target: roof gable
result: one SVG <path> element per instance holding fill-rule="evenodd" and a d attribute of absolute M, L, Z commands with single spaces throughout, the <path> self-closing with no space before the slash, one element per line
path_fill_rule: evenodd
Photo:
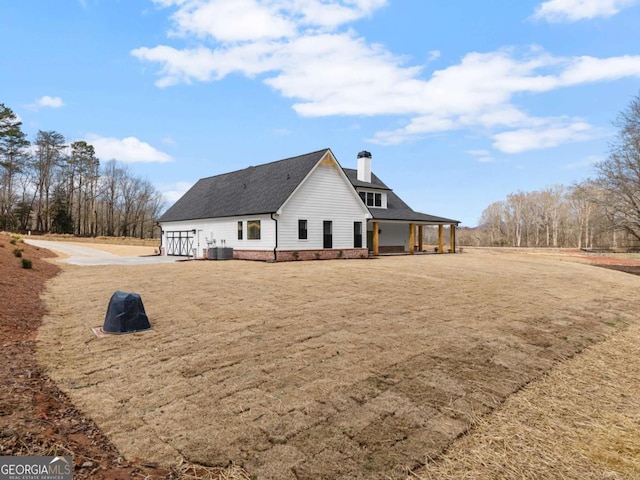
<path fill-rule="evenodd" d="M 313 173 L 321 165 L 328 165 L 335 169 L 335 172 L 340 176 L 344 183 L 350 191 L 357 205 L 362 208 L 363 214 L 365 214 L 367 218 L 372 218 L 368 209 L 361 200 L 349 177 L 346 174 L 345 169 L 343 169 L 329 148 L 327 149 L 319 162 L 317 162 L 307 175 L 280 207 L 277 213 L 280 213 L 285 206 L 293 197 L 293 195 Z"/>
<path fill-rule="evenodd" d="M 276 212 L 314 167 L 330 149 L 324 149 L 311 153 L 211 177 L 201 179 L 161 216 L 160 222 L 271 213 Z"/>

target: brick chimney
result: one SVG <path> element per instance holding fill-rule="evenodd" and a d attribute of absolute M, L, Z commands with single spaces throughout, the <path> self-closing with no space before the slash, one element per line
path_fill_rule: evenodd
<path fill-rule="evenodd" d="M 357 156 L 357 180 L 362 182 L 371 183 L 371 160 L 372 156 L 370 152 L 366 151 L 360 151 Z"/>

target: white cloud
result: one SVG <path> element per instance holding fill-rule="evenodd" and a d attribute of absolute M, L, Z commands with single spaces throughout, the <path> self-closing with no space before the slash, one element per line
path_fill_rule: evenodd
<path fill-rule="evenodd" d="M 156 4 L 165 7 L 177 7 L 176 12 L 171 17 L 174 23 L 173 35 L 181 36 L 194 35 L 201 38 L 210 37 L 221 42 L 231 42 L 266 39 L 290 38 L 298 35 L 301 29 L 310 28 L 334 29 L 343 24 L 368 16 L 378 9 L 386 5 L 387 0 L 154 0 Z"/>
<path fill-rule="evenodd" d="M 175 184 L 163 185 L 158 186 L 159 189 L 168 205 L 172 205 L 184 195 L 193 185 L 193 183 L 187 182 L 176 182 Z"/>
<path fill-rule="evenodd" d="M 441 57 L 441 52 L 438 50 L 432 50 L 428 52 L 428 60 L 431 61 L 437 60 L 437 59 Z"/>
<path fill-rule="evenodd" d="M 177 147 L 177 143 L 175 139 L 172 136 L 168 135 L 161 139 L 163 144 L 168 145 L 172 147 Z"/>
<path fill-rule="evenodd" d="M 573 22 L 585 19 L 591 19 L 599 17 L 610 17 L 620 12 L 621 10 L 634 4 L 637 0 L 548 0 L 539 5 L 533 15 L 533 19 L 545 20 L 549 22 Z"/>
<path fill-rule="evenodd" d="M 499 133 L 493 136 L 494 140 L 493 147 L 505 153 L 520 153 L 525 151 L 549 148 L 557 146 L 564 143 L 586 140 L 594 137 L 594 130 L 592 126 L 587 123 L 579 121 L 567 122 L 560 121 L 555 123 L 551 123 L 531 128 L 525 128 Z"/>
<path fill-rule="evenodd" d="M 88 134 L 85 140 L 89 143 L 94 146 L 98 158 L 107 161 L 113 159 L 126 163 L 164 163 L 172 161 L 172 157 L 156 149 L 149 144 L 140 140 L 135 137 L 128 137 L 121 139 L 110 137 L 104 137 L 93 134 Z"/>
<path fill-rule="evenodd" d="M 468 154 L 475 158 L 478 162 L 485 163 L 491 162 L 494 160 L 488 150 L 479 149 L 475 150 L 468 150 L 464 152 Z"/>
<path fill-rule="evenodd" d="M 176 25 L 176 35 L 185 35 L 194 34 L 201 37 L 210 36 L 220 41 L 228 42 L 287 37 L 295 33 L 295 24 L 281 15 L 273 6 L 253 0 L 213 0 L 208 2 L 193 1 L 184 3 L 178 11 L 172 17 Z"/>
<path fill-rule="evenodd" d="M 64 102 L 61 97 L 53 97 L 46 95 L 34 101 L 34 102 L 26 107 L 32 110 L 37 110 L 40 108 L 60 108 L 64 106 Z"/>
<path fill-rule="evenodd" d="M 625 55 L 625 56 L 605 58 L 598 58 L 587 56 L 576 57 L 569 62 L 566 69 L 561 73 L 558 79 L 560 86 L 571 86 L 586 83 L 590 83 L 602 81 L 611 81 L 626 77 L 640 77 L 640 56 L 635 56 Z"/>
<path fill-rule="evenodd" d="M 259 79 L 284 97 L 292 99 L 292 107 L 299 115 L 307 117 L 397 115 L 405 118 L 405 125 L 397 129 L 378 131 L 370 141 L 381 144 L 396 144 L 420 138 L 431 133 L 470 128 L 489 130 L 498 148 L 517 152 L 526 145 L 535 148 L 545 145 L 552 146 L 578 137 L 560 134 L 572 124 L 558 123 L 557 118 L 533 118 L 514 103 L 514 97 L 524 94 L 533 95 L 583 84 L 631 77 L 640 78 L 640 56 L 596 57 L 556 57 L 536 46 L 525 49 L 505 48 L 490 52 L 469 52 L 457 63 L 442 69 L 429 72 L 426 66 L 410 65 L 407 58 L 393 54 L 381 45 L 371 44 L 352 30 L 338 30 L 344 24 L 372 13 L 386 5 L 386 0 L 237 0 L 155 0 L 159 5 L 172 7 L 175 34 L 202 39 L 200 44 L 190 48 L 180 49 L 166 45 L 136 48 L 131 54 L 143 61 L 160 65 L 158 87 L 166 87 L 181 83 L 218 81 L 233 73 Z M 226 31 L 229 25 L 237 25 L 246 21 L 255 26 L 251 32 Z M 250 19 L 233 5 L 252 6 Z M 543 138 L 542 143 L 535 145 L 524 140 L 526 136 Z M 431 59 L 438 57 L 434 50 L 430 55 Z M 268 26 L 260 26 L 268 19 Z"/>

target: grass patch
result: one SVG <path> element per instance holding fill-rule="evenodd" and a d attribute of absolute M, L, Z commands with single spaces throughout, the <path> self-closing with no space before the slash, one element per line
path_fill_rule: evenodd
<path fill-rule="evenodd" d="M 395 477 L 442 453 L 447 446 L 523 386 L 533 383 L 561 361 L 575 355 L 587 338 L 604 338 L 614 332 L 603 323 L 619 318 L 634 321 L 640 296 L 640 278 L 543 256 L 470 252 L 464 255 L 383 257 L 373 262 L 184 262 L 142 266 L 65 268 L 62 274 L 49 282 L 45 300 L 50 313 L 38 336 L 39 361 L 83 411 L 92 417 L 126 457 L 161 462 L 183 453 L 186 461 L 210 466 L 238 462 L 260 478 L 357 478 L 369 469 L 373 478 Z M 144 333 L 96 340 L 89 328 L 101 325 L 108 300 L 115 289 L 140 293 L 154 330 Z"/>

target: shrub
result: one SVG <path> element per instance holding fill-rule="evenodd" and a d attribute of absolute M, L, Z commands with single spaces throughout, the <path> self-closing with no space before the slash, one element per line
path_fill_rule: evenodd
<path fill-rule="evenodd" d="M 292 253 L 292 257 L 296 260 L 300 259 L 299 258 L 299 252 L 297 251 L 293 251 Z"/>
<path fill-rule="evenodd" d="M 315 259 L 318 260 L 321 258 L 321 254 L 318 252 L 314 252 Z"/>
<path fill-rule="evenodd" d="M 22 268 L 27 269 L 32 269 L 32 261 L 28 259 L 23 258 L 22 261 Z"/>
<path fill-rule="evenodd" d="M 344 253 L 343 250 L 339 250 L 338 255 L 337 254 L 338 258 L 342 258 L 344 257 Z"/>
<path fill-rule="evenodd" d="M 17 241 L 16 238 L 11 238 L 10 243 L 10 244 L 15 245 L 16 245 Z"/>
<path fill-rule="evenodd" d="M 22 255 L 23 250 L 18 248 L 15 248 L 13 251 L 14 256 L 19 258 L 23 256 Z"/>

